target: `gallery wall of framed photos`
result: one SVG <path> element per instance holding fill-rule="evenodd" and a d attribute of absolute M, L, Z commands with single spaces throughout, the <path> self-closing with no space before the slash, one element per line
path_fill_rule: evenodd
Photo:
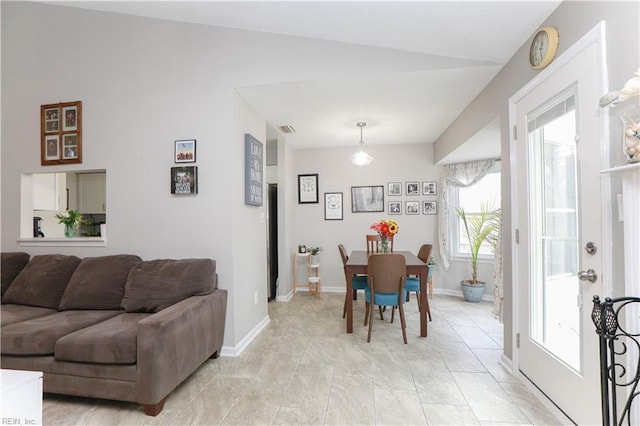
<path fill-rule="evenodd" d="M 437 202 L 435 198 L 437 195 L 437 183 L 434 181 L 408 181 L 406 182 L 388 182 L 387 190 L 387 194 L 390 198 L 387 204 L 387 211 L 389 215 L 402 215 L 403 213 L 409 215 L 417 215 L 421 213 L 424 215 L 437 215 Z M 433 197 L 432 199 L 423 199 L 419 200 L 412 198 L 420 196 Z M 402 197 L 403 195 L 409 197 L 405 200 L 394 197 Z"/>

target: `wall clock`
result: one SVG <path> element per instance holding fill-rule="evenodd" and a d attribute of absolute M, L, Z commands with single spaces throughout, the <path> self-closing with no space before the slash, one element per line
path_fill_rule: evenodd
<path fill-rule="evenodd" d="M 531 43 L 529 54 L 529 61 L 531 69 L 538 70 L 547 67 L 553 60 L 557 52 L 559 41 L 559 33 L 556 27 L 543 27 L 535 35 Z"/>

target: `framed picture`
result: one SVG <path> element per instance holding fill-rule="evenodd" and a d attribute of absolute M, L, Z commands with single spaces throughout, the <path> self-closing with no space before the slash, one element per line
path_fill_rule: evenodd
<path fill-rule="evenodd" d="M 185 167 L 171 167 L 171 193 L 179 195 L 193 194 L 197 194 L 198 190 L 197 173 L 197 166 L 187 166 Z"/>
<path fill-rule="evenodd" d="M 420 203 L 417 201 L 406 201 L 406 214 L 411 215 L 415 215 L 419 214 Z"/>
<path fill-rule="evenodd" d="M 363 186 L 351 187 L 352 203 L 352 212 L 356 213 L 359 212 L 384 212 L 384 189 L 382 185 L 379 186 Z"/>
<path fill-rule="evenodd" d="M 298 175 L 298 204 L 319 203 L 318 194 L 318 174 L 307 174 L 303 175 Z"/>
<path fill-rule="evenodd" d="M 70 105 L 62 107 L 62 131 L 76 131 L 78 128 L 78 105 Z"/>
<path fill-rule="evenodd" d="M 388 185 L 388 195 L 391 196 L 401 196 L 402 194 L 402 183 L 400 182 L 389 182 Z"/>
<path fill-rule="evenodd" d="M 411 196 L 415 196 L 420 195 L 420 193 L 419 182 L 406 182 L 406 189 L 405 191 L 406 195 Z"/>
<path fill-rule="evenodd" d="M 55 134 L 56 135 L 45 135 L 45 160 L 56 160 L 60 159 L 59 146 L 59 135 Z"/>
<path fill-rule="evenodd" d="M 80 101 L 41 105 L 41 165 L 56 165 L 74 163 L 82 163 L 82 101 Z"/>
<path fill-rule="evenodd" d="M 343 220 L 343 192 L 329 192 L 324 194 L 324 220 Z"/>
<path fill-rule="evenodd" d="M 422 195 L 437 195 L 437 189 L 436 182 L 434 181 L 425 181 L 427 182 L 422 182 Z"/>
<path fill-rule="evenodd" d="M 78 141 L 77 134 L 74 133 L 70 134 L 63 134 L 63 144 L 62 142 L 63 149 L 62 156 L 63 160 L 72 159 L 77 158 L 78 154 Z"/>
<path fill-rule="evenodd" d="M 176 140 L 174 143 L 174 163 L 187 163 L 196 161 L 196 139 L 192 140 Z"/>
<path fill-rule="evenodd" d="M 400 201 L 390 201 L 388 204 L 388 213 L 391 215 L 398 215 L 402 214 L 402 202 Z"/>
<path fill-rule="evenodd" d="M 423 204 L 423 214 L 428 215 L 433 215 L 437 214 L 437 202 L 435 201 L 424 201 Z"/>

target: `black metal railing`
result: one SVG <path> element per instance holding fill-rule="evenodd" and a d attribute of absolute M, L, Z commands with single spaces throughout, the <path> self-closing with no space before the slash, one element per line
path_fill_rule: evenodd
<path fill-rule="evenodd" d="M 614 425 L 618 426 L 632 424 L 632 408 L 640 399 L 640 340 L 640 320 L 638 316 L 640 309 L 640 297 L 605 298 L 603 303 L 598 296 L 593 296 L 593 304 L 592 319 L 596 327 L 596 332 L 599 336 L 601 391 L 602 415 L 602 423 L 606 426 Z M 636 359 L 630 359 L 632 354 Z"/>

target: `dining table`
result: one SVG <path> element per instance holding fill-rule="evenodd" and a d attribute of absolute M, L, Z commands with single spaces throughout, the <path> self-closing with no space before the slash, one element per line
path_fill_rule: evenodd
<path fill-rule="evenodd" d="M 429 309 L 427 293 L 427 280 L 429 269 L 429 265 L 421 260 L 416 255 L 409 251 L 394 251 L 395 254 L 401 254 L 405 257 L 407 275 L 418 275 L 420 282 L 419 306 L 424 307 L 420 309 L 420 337 L 427 337 L 427 313 Z M 352 281 L 355 274 L 367 274 L 368 264 L 368 252 L 363 250 L 352 251 L 344 267 L 346 279 L 346 287 L 347 295 L 351 295 L 353 291 Z M 346 323 L 347 333 L 353 333 L 353 302 L 352 297 L 346 297 Z"/>

